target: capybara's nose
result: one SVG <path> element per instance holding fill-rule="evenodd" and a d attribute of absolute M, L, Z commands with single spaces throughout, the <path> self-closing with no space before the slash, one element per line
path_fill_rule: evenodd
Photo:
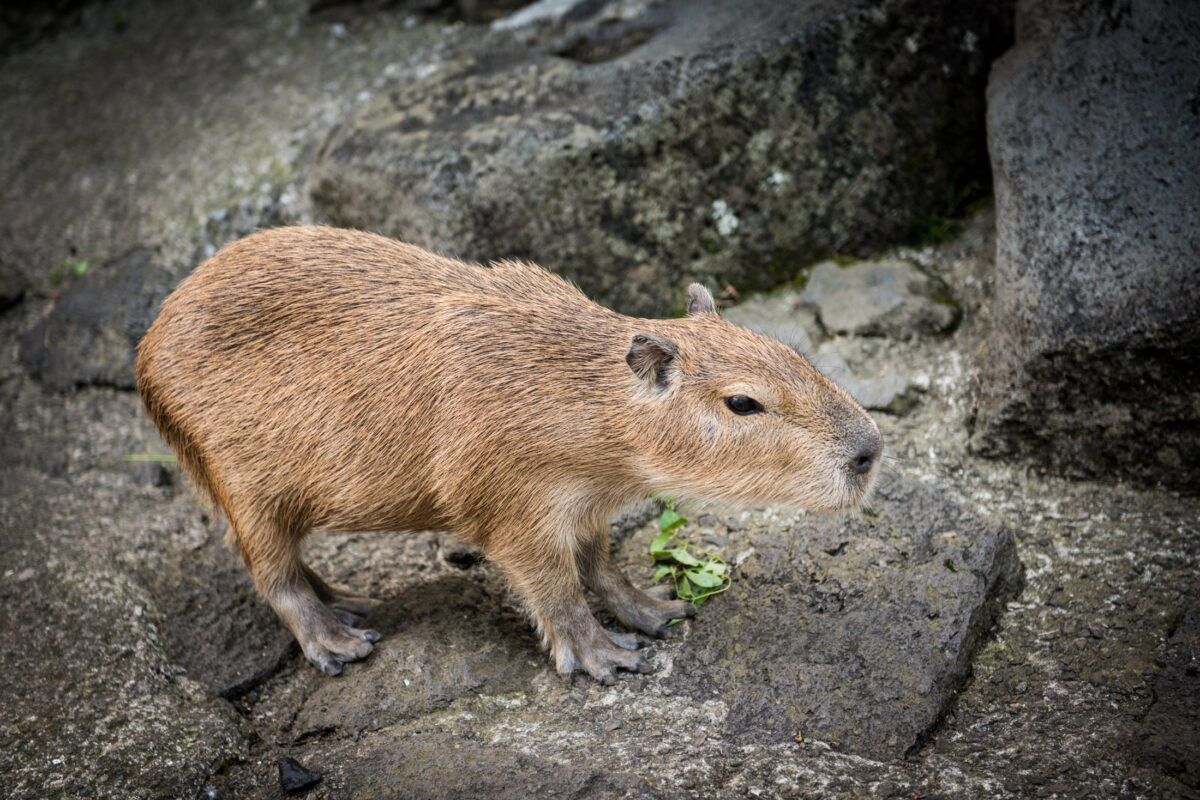
<path fill-rule="evenodd" d="M 849 463 L 850 471 L 858 475 L 864 475 L 870 472 L 877 462 L 881 454 L 883 444 L 882 437 L 877 430 L 872 429 L 871 431 L 862 435 L 859 440 L 855 453 L 851 458 Z"/>

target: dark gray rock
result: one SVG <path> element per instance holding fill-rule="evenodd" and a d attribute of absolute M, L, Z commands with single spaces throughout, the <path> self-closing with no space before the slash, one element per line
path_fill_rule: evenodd
<path fill-rule="evenodd" d="M 957 321 L 957 309 L 943 296 L 945 288 L 906 261 L 888 258 L 875 261 L 863 261 L 844 266 L 829 261 L 818 264 L 812 270 L 800 302 L 814 307 L 824 328 L 834 334 L 880 335 L 901 338 L 917 335 L 944 332 Z"/>
<path fill-rule="evenodd" d="M 736 571 L 732 589 L 706 607 L 667 683 L 673 690 L 701 699 L 720 697 L 730 708 L 726 729 L 732 739 L 787 742 L 798 734 L 831 742 L 842 751 L 882 759 L 899 757 L 920 743 L 945 712 L 968 673 L 972 652 L 996 619 L 1000 604 L 1014 595 L 1023 576 L 1012 533 L 995 522 L 972 514 L 935 491 L 904 478 L 880 486 L 871 513 L 852 517 L 810 517 L 793 533 L 767 532 L 750 541 L 754 551 Z"/>
<path fill-rule="evenodd" d="M 988 90 L 988 132 L 995 180 L 997 233 L 996 291 L 992 330 L 979 362 L 982 384 L 973 444 L 983 454 L 1021 457 L 1077 478 L 1118 476 L 1200 492 L 1200 272 L 1200 61 L 1200 3 L 1172 0 L 1114 4 L 1076 0 L 1030 0 L 1019 7 L 1017 46 L 995 64 Z"/>
<path fill-rule="evenodd" d="M 1194 789 L 1200 789 L 1200 672 L 1200 604 L 1194 604 L 1188 609 L 1182 623 L 1165 648 L 1164 668 L 1158 674 L 1154 691 L 1155 701 L 1135 739 L 1145 760 Z"/>
<path fill-rule="evenodd" d="M 48 316 L 20 338 L 20 357 L 33 376 L 50 388 L 61 391 L 79 386 L 92 385 L 130 389 L 134 388 L 134 368 L 137 344 L 155 317 L 172 284 L 171 276 L 154 264 L 151 250 L 137 250 L 116 261 L 87 271 L 65 290 Z"/>
<path fill-rule="evenodd" d="M 375 230 L 469 259 L 529 257 L 566 274 L 595 298 L 626 312 L 657 313 L 674 306 L 688 280 L 727 282 L 742 292 L 778 285 L 831 251 L 860 253 L 903 237 L 912 225 L 986 184 L 986 155 L 981 148 L 983 80 L 990 57 L 1008 42 L 1011 8 L 1007 3 L 829 2 L 666 2 L 639 4 L 584 4 L 583 10 L 515 32 L 497 32 L 422 80 L 389 88 L 331 136 L 312 171 L 309 185 L 316 215 L 337 224 Z"/>
<path fill-rule="evenodd" d="M 316 785 L 322 778 L 321 773 L 306 769 L 291 757 L 282 759 L 278 763 L 279 779 L 280 787 L 285 793 L 292 794 L 302 792 Z"/>
<path fill-rule="evenodd" d="M 0 311 L 4 311 L 19 302 L 23 297 L 28 288 L 28 280 L 17 270 L 16 265 L 0 256 Z"/>

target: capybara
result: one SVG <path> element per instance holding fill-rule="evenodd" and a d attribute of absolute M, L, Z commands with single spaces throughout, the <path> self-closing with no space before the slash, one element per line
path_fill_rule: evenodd
<path fill-rule="evenodd" d="M 528 609 L 561 675 L 580 669 L 608 684 L 618 670 L 647 671 L 633 635 L 604 630 L 586 605 L 584 587 L 593 590 L 623 626 L 654 636 L 665 635 L 667 621 L 693 613 L 688 602 L 654 598 L 633 587 L 610 557 L 607 523 L 622 509 L 655 493 L 719 504 L 778 504 L 831 511 L 862 503 L 877 472 L 884 441 L 866 411 L 790 347 L 722 320 L 707 289 L 693 283 L 685 318 L 656 320 L 627 317 L 597 305 L 564 279 L 531 264 L 508 260 L 479 267 L 376 235 L 316 225 L 261 231 L 229 245 L 196 269 L 169 298 L 138 348 L 137 385 L 146 409 L 188 474 L 228 516 L 231 540 L 248 566 L 258 589 L 294 634 L 308 659 L 329 674 L 368 654 L 380 635 L 362 626 L 374 601 L 334 589 L 300 559 L 301 540 L 311 528 L 362 531 L 435 529 L 453 531 L 501 566 Z"/>

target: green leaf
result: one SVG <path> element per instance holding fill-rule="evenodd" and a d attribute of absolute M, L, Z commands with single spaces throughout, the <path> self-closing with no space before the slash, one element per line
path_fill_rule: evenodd
<path fill-rule="evenodd" d="M 673 572 L 673 568 L 666 565 L 660 565 L 657 570 L 650 584 L 656 583 L 660 580 Z"/>
<path fill-rule="evenodd" d="M 722 577 L 703 570 L 688 570 L 684 573 L 690 581 L 697 586 L 707 588 L 719 587 L 724 581 Z"/>
<path fill-rule="evenodd" d="M 677 582 L 677 594 L 681 599 L 688 600 L 693 600 L 695 595 L 689 582 L 686 577 L 680 577 Z"/>
<path fill-rule="evenodd" d="M 710 560 L 703 567 L 705 571 L 715 575 L 722 576 L 726 576 L 726 564 L 722 561 L 714 560 Z"/>
<path fill-rule="evenodd" d="M 702 562 L 690 553 L 686 547 L 679 547 L 668 550 L 667 553 L 679 563 L 689 566 L 699 566 Z"/>
<path fill-rule="evenodd" d="M 660 519 L 660 528 L 663 533 L 668 533 L 685 524 L 687 520 L 675 512 L 673 508 L 665 508 Z"/>
<path fill-rule="evenodd" d="M 668 531 L 660 534 L 653 539 L 650 546 L 650 552 L 654 555 L 664 554 L 668 552 L 667 543 L 673 538 L 673 534 Z"/>

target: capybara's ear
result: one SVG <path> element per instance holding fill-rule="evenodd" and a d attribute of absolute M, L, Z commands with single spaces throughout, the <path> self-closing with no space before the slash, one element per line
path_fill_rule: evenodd
<path fill-rule="evenodd" d="M 626 361 L 635 374 L 654 388 L 663 389 L 669 385 L 672 371 L 670 367 L 678 354 L 678 348 L 673 342 L 652 334 L 638 334 L 633 337 L 630 349 L 626 356 Z"/>
<path fill-rule="evenodd" d="M 692 283 L 688 288 L 689 300 L 687 312 L 689 316 L 702 313 L 716 313 L 716 308 L 714 298 L 707 288 L 702 285 L 697 283 Z"/>

